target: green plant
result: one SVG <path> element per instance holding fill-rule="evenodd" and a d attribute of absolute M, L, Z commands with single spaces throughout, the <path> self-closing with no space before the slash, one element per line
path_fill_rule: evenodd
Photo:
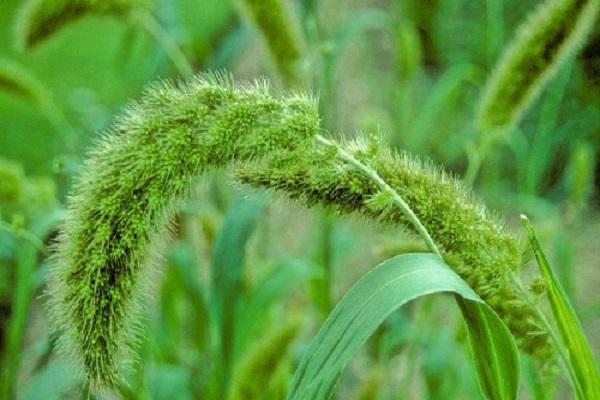
<path fill-rule="evenodd" d="M 140 312 L 138 302 L 152 262 L 156 255 L 173 205 L 187 194 L 193 179 L 209 168 L 226 166 L 230 160 L 252 160 L 271 155 L 268 160 L 242 164 L 237 175 L 243 182 L 281 189 L 309 205 L 322 203 L 344 212 L 358 212 L 376 220 L 416 229 L 421 236 L 429 238 L 430 248 L 437 249 L 431 240 L 439 244 L 443 257 L 507 323 L 523 349 L 542 358 L 551 354 L 546 337 L 539 329 L 534 316 L 506 276 L 519 266 L 520 252 L 517 241 L 457 182 L 430 165 L 420 163 L 407 155 L 396 155 L 381 148 L 378 141 L 349 143 L 343 151 L 325 138 L 310 139 L 319 131 L 314 101 L 299 95 L 277 100 L 268 95 L 265 85 L 237 85 L 225 77 L 207 76 L 176 87 L 167 83 L 154 86 L 116 122 L 91 156 L 86 173 L 80 177 L 59 242 L 50 283 L 50 311 L 55 328 L 61 333 L 61 348 L 80 362 L 91 386 L 95 388 L 118 385 L 120 381 L 120 361 L 128 358 L 129 344 L 135 341 L 135 324 Z M 396 208 L 395 203 L 402 202 L 400 192 L 414 212 Z M 413 225 L 417 218 L 425 225 Z"/>
<path fill-rule="evenodd" d="M 572 361 L 538 307 L 512 278 L 523 265 L 524 243 L 470 193 L 470 189 L 435 165 L 385 148 L 378 137 L 338 143 L 317 133 L 352 126 L 356 121 L 335 110 L 354 81 L 338 85 L 338 76 L 351 71 L 353 58 L 364 45 L 357 40 L 346 64 L 344 49 L 357 34 L 367 31 L 379 39 L 394 28 L 386 11 L 366 8 L 330 22 L 317 1 L 305 1 L 302 39 L 284 1 L 239 1 L 245 16 L 262 35 L 284 90 L 303 85 L 314 75 L 313 92 L 320 94 L 318 117 L 314 100 L 293 94 L 275 99 L 263 85 L 236 84 L 226 77 L 203 76 L 188 83 L 156 84 L 105 132 L 76 183 L 50 272 L 49 305 L 53 327 L 60 334 L 59 347 L 77 360 L 92 390 L 116 388 L 125 399 L 174 396 L 199 398 L 247 397 L 284 398 L 293 359 L 286 354 L 294 335 L 272 336 L 258 342 L 261 333 L 285 331 L 285 314 L 272 315 L 271 304 L 307 301 L 286 294 L 308 279 L 318 293 L 312 301 L 325 316 L 335 303 L 339 275 L 347 279 L 352 274 L 333 274 L 339 263 L 339 236 L 348 236 L 329 212 L 359 215 L 368 220 L 408 231 L 417 245 L 440 257 L 418 254 L 406 288 L 395 283 L 406 278 L 396 258 L 364 277 L 351 291 L 353 302 L 343 299 L 304 355 L 289 397 L 328 398 L 348 360 L 387 314 L 407 301 L 435 291 L 450 292 L 462 311 L 462 320 L 456 314 L 445 337 L 465 370 L 448 372 L 450 360 L 435 358 L 433 369 L 423 372 L 430 397 L 460 393 L 466 386 L 475 396 L 478 390 L 467 355 L 460 345 L 468 337 L 483 396 L 495 399 L 515 399 L 518 388 L 519 358 L 506 323 L 523 351 L 550 365 L 555 350 L 564 361 L 579 397 L 585 378 Z M 457 161 L 448 168 L 461 169 L 460 110 L 471 101 L 469 86 L 480 78 L 478 63 L 463 49 L 439 39 L 446 30 L 431 30 L 448 8 L 468 8 L 467 17 L 485 8 L 487 20 L 468 24 L 485 30 L 486 44 L 470 50 L 488 63 L 500 47 L 509 7 L 492 0 L 476 4 L 461 0 L 437 0 L 425 6 L 410 0 L 396 6 L 402 22 L 398 30 L 399 104 L 391 119 L 400 114 L 397 131 L 408 140 L 394 141 L 416 151 L 434 148 L 433 157 Z M 262 208 L 253 197 L 229 204 L 220 191 L 211 190 L 211 195 L 187 202 L 191 187 L 206 171 L 233 165 L 238 179 L 253 186 L 273 188 L 309 206 L 322 205 L 316 262 L 325 273 L 288 270 L 270 259 L 280 238 L 272 232 L 257 238 L 259 250 L 245 261 L 245 252 Z M 545 172 L 557 166 L 542 158 L 569 136 L 555 112 L 570 89 L 572 62 L 542 106 L 534 141 L 527 147 L 516 140 L 529 193 L 537 195 Z M 71 19 L 68 7 L 57 8 L 55 24 L 47 20 L 48 35 L 84 15 L 109 15 L 140 25 L 162 43 L 183 76 L 192 71 L 184 55 L 146 7 L 135 5 L 126 12 L 100 12 L 91 6 Z M 143 347 L 134 345 L 144 327 L 138 322 L 153 265 L 167 243 L 172 229 L 177 239 L 161 286 L 159 317 L 153 320 Z M 591 143 L 586 152 L 573 153 L 565 188 L 571 191 L 573 203 L 586 203 L 594 177 L 585 171 L 594 160 L 595 138 L 580 134 L 577 143 Z M 243 27 L 227 27 L 205 51 L 239 51 L 245 42 Z M 390 349 L 388 357 L 406 356 L 409 366 L 439 349 L 415 350 L 429 345 L 415 332 L 405 348 Z M 186 4 L 160 4 L 161 16 L 189 44 L 194 38 L 177 21 Z M 372 383 L 367 377 L 362 396 L 370 398 L 391 396 L 393 379 Z M 394 270 L 392 285 L 363 285 L 379 273 Z M 415 306 L 420 328 L 431 314 L 431 303 Z M 572 20 L 575 32 L 592 23 L 593 8 L 587 8 L 587 16 Z M 373 86 L 357 79 L 357 84 L 370 107 Z M 526 369 L 531 382 L 544 372 L 526 358 Z M 124 378 L 130 359 L 142 359 L 144 367 Z M 418 369 L 397 381 L 410 393 Z M 501 185 L 502 172 L 484 176 L 485 185 Z M 31 102 L 28 91 L 9 87 L 5 90 Z M 359 54 L 363 59 L 386 53 L 378 48 Z M 429 343 L 440 343 L 439 331 L 430 328 Z M 257 369 L 270 389 L 252 380 Z M 509 123 L 486 128 L 486 132 L 518 123 L 517 116 Z M 588 111 L 581 125 L 594 120 L 594 109 Z M 224 185 L 221 177 L 211 180 L 212 189 Z M 216 53 L 213 67 L 228 58 Z M 437 17 L 419 17 L 429 7 Z M 23 311 L 15 321 L 23 333 Z M 292 222 L 283 229 L 299 236 Z M 133 54 L 137 46 L 132 41 L 124 51 Z M 485 156 L 482 148 L 472 148 L 475 157 Z M 504 167 L 498 154 L 493 154 L 497 167 Z M 454 377 L 467 379 L 467 385 L 454 383 Z M 540 91 L 542 84 L 534 78 L 530 83 Z M 452 381 L 452 391 L 437 384 Z M 493 200 L 513 199 L 507 193 Z M 555 70 L 567 58 L 555 60 Z M 58 3 L 38 1 L 39 7 Z M 217 235 L 219 219 L 226 221 Z M 431 55 L 442 50 L 453 55 Z M 11 374 L 18 372 L 12 361 Z"/>

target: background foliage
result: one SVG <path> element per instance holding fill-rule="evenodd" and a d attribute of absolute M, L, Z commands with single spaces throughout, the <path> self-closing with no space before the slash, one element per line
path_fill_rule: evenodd
<path fill-rule="evenodd" d="M 474 159 L 481 159 L 481 171 L 474 183 L 477 193 L 518 229 L 517 214 L 529 213 L 562 283 L 584 324 L 595 355 L 600 355 L 600 277 L 597 247 L 600 234 L 598 191 L 600 184 L 600 31 L 598 27 L 578 57 L 561 69 L 515 131 L 485 153 L 473 144 L 479 134 L 473 126 L 476 104 L 490 70 L 518 25 L 537 2 L 532 0 L 400 0 L 320 0 L 317 23 L 324 43 L 308 52 L 323 54 L 327 65 L 305 65 L 321 74 L 323 115 L 328 128 L 350 134 L 363 130 L 387 133 L 394 146 L 434 160 L 458 175 L 465 175 Z M 335 220 L 286 202 L 267 207 L 260 196 L 239 187 L 231 190 L 228 177 L 219 173 L 200 182 L 197 195 L 180 209 L 176 231 L 155 286 L 137 371 L 129 376 L 132 389 L 121 394 L 126 398 L 176 399 L 221 398 L 224 392 L 232 399 L 281 399 L 292 371 L 327 312 L 367 268 L 395 254 L 425 250 L 422 243 L 397 231 L 388 231 L 359 220 Z M 88 17 L 68 26 L 30 51 L 16 50 L 13 27 L 20 0 L 0 2 L 0 75 L 16 76 L 24 84 L 16 88 L 0 76 L 0 350 L 3 387 L 11 386 L 18 399 L 78 398 L 77 381 L 64 361 L 53 356 L 42 298 L 47 266 L 45 245 L 52 240 L 74 174 L 80 170 L 86 149 L 128 101 L 139 96 L 142 87 L 155 79 L 179 76 L 163 50 L 147 34 L 124 21 L 109 17 Z M 341 399 L 479 398 L 473 365 L 468 356 L 465 327 L 453 302 L 443 296 L 419 301 L 390 316 L 343 375 L 336 395 Z M 186 53 L 196 71 L 227 68 L 238 78 L 270 77 L 281 88 L 264 46 L 232 0 L 154 0 L 155 16 Z M 566 398 L 569 389 L 563 378 L 542 380 L 524 359 L 522 398 Z M 299 19 L 311 1 L 289 1 Z"/>

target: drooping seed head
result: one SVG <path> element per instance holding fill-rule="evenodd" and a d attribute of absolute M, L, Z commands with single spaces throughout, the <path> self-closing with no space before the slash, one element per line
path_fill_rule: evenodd
<path fill-rule="evenodd" d="M 0 58 L 0 91 L 11 94 L 31 103 L 36 106 L 43 106 L 47 98 L 47 94 L 45 89 L 38 79 L 36 78 L 24 68 L 9 59 L 4 58 Z"/>
<path fill-rule="evenodd" d="M 317 132 L 319 123 L 315 102 L 305 96 L 291 96 L 281 99 L 272 98 L 265 83 L 240 85 L 223 76 L 204 76 L 185 83 L 159 83 L 146 90 L 140 101 L 132 105 L 101 138 L 90 153 L 83 173 L 78 179 L 68 203 L 67 219 L 59 238 L 49 284 L 49 308 L 54 328 L 60 335 L 60 347 L 79 363 L 90 385 L 95 388 L 117 386 L 121 381 L 121 375 L 137 337 L 136 328 L 140 315 L 140 303 L 149 268 L 159 253 L 159 245 L 168 234 L 167 224 L 175 203 L 187 195 L 189 188 L 205 170 L 225 166 L 232 161 L 254 158 L 278 149 L 292 149 L 300 145 Z"/>

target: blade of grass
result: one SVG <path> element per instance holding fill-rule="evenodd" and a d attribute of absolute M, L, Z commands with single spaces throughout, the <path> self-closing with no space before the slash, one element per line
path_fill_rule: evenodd
<path fill-rule="evenodd" d="M 472 290 L 469 286 L 436 255 L 423 253 L 413 253 L 395 257 L 385 261 L 362 278 L 346 295 L 331 314 L 315 338 L 295 373 L 288 395 L 289 400 L 309 399 L 314 400 L 328 399 L 342 371 L 360 347 L 382 322 L 396 309 L 410 301 L 426 295 L 445 292 L 455 293 L 467 304 L 474 304 L 478 307 L 472 309 L 465 320 L 469 328 L 471 343 L 476 353 L 489 348 L 490 343 L 483 343 L 484 339 L 493 341 L 493 357 L 487 358 L 487 367 L 497 375 L 485 375 L 493 379 L 481 383 L 487 395 L 493 399 L 515 399 L 517 393 L 519 378 L 519 359 L 514 340 L 500 319 Z"/>
<path fill-rule="evenodd" d="M 179 73 L 184 77 L 188 77 L 193 75 L 194 69 L 178 44 L 152 14 L 144 10 L 138 10 L 132 14 L 133 22 L 140 26 L 142 28 L 160 45 Z"/>
<path fill-rule="evenodd" d="M 577 384 L 575 388 L 578 399 L 600 399 L 600 373 L 581 324 L 569 299 L 549 264 L 536 235 L 533 227 L 526 216 L 522 215 L 521 220 L 528 234 L 530 244 L 547 287 L 547 294 L 562 341 L 568 352 L 568 368 L 572 370 Z"/>
<path fill-rule="evenodd" d="M 276 304 L 282 303 L 284 299 L 296 289 L 298 289 L 317 274 L 317 268 L 300 260 L 286 260 L 254 286 L 251 291 L 242 301 L 236 315 L 236 325 L 234 353 L 234 359 L 237 361 L 259 335 L 272 307 Z"/>
<path fill-rule="evenodd" d="M 212 257 L 212 282 L 211 311 L 219 339 L 217 345 L 216 355 L 220 365 L 220 384 L 225 386 L 230 369 L 236 328 L 235 323 L 235 314 L 242 291 L 243 275 L 247 244 L 257 225 L 264 201 L 262 197 L 237 198 L 233 204 L 215 241 Z M 222 390 L 217 390 L 218 394 Z"/>
<path fill-rule="evenodd" d="M 559 120 L 561 105 L 563 102 L 572 72 L 574 62 L 570 62 L 565 65 L 545 97 L 544 101 L 541 106 L 535 134 L 532 141 L 528 156 L 524 165 L 519 167 L 526 170 L 525 182 L 522 191 L 525 193 L 535 195 L 539 193 L 544 177 L 555 152 L 558 144 L 553 143 L 554 136 Z M 571 140 L 570 136 L 567 140 Z"/>

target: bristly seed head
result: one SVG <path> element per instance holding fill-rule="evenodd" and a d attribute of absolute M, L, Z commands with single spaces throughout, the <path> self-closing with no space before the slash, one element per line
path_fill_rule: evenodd
<path fill-rule="evenodd" d="M 188 83 L 176 84 L 165 82 L 154 85 L 116 121 L 91 152 L 83 173 L 76 183 L 68 205 L 68 215 L 57 244 L 49 285 L 49 308 L 54 328 L 60 335 L 60 347 L 79 362 L 90 385 L 95 388 L 112 387 L 120 384 L 123 362 L 131 359 L 131 350 L 137 336 L 136 331 L 145 274 L 157 255 L 160 238 L 168 234 L 167 222 L 175 203 L 187 194 L 190 187 L 201 174 L 209 168 L 222 167 L 235 160 L 251 159 L 281 149 L 293 149 L 318 132 L 319 121 L 314 100 L 303 96 L 291 96 L 281 99 L 272 98 L 265 83 L 240 85 L 223 76 L 211 75 L 197 78 Z"/>

